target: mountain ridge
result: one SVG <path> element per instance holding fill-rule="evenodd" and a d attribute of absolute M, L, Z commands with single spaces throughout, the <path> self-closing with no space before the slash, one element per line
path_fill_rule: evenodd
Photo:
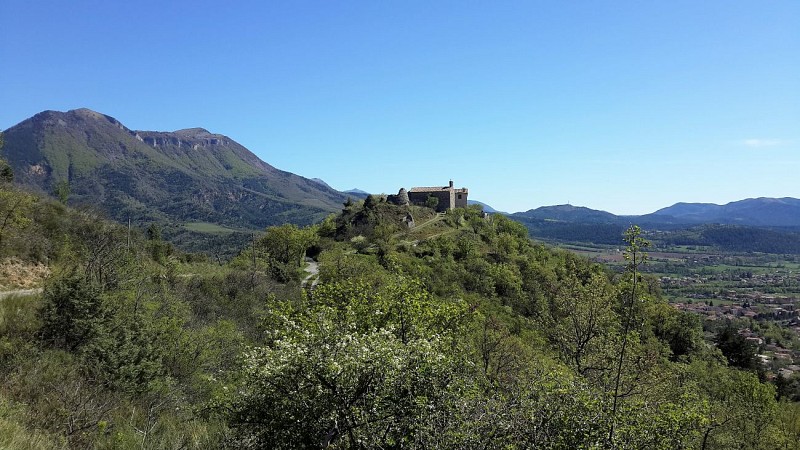
<path fill-rule="evenodd" d="M 735 201 L 724 204 L 679 202 L 651 213 L 640 215 L 616 215 L 612 213 L 580 206 L 566 205 L 543 206 L 523 212 L 511 213 L 511 217 L 580 223 L 596 223 L 619 224 L 638 222 L 657 224 L 717 224 L 768 227 L 800 227 L 800 199 L 789 197 L 776 198 L 766 197 L 759 197 Z"/>
<path fill-rule="evenodd" d="M 3 154 L 15 172 L 17 183 L 50 195 L 59 183 L 68 183 L 71 203 L 93 205 L 120 222 L 131 218 L 138 223 L 158 222 L 176 225 L 193 222 L 207 222 L 239 228 L 257 229 L 288 222 L 302 225 L 312 223 L 339 209 L 345 195 L 313 180 L 275 168 L 231 138 L 199 127 L 183 129 L 171 132 L 136 130 L 127 127 L 114 117 L 84 108 L 64 112 L 43 111 L 6 130 Z"/>
<path fill-rule="evenodd" d="M 758 197 L 735 201 L 722 205 L 710 203 L 678 203 L 669 207 L 660 209 L 652 214 L 659 215 L 668 215 L 689 221 L 707 223 L 738 224 L 757 226 L 772 226 L 795 227 L 800 226 L 800 200 L 789 197 L 776 198 L 768 197 Z"/>

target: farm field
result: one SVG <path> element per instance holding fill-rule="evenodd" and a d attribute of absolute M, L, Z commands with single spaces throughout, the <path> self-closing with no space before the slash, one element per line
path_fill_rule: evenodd
<path fill-rule="evenodd" d="M 238 230 L 216 224 L 205 222 L 192 222 L 184 224 L 184 228 L 188 230 L 201 233 L 224 234 L 236 232 L 242 230 Z"/>

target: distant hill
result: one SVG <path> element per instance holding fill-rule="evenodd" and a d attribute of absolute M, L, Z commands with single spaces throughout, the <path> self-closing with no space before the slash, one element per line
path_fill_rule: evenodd
<path fill-rule="evenodd" d="M 483 209 L 484 212 L 488 213 L 492 213 L 507 214 L 507 213 L 499 211 L 498 211 L 492 207 L 485 203 L 475 200 L 468 200 L 468 204 L 471 205 L 481 205 Z"/>
<path fill-rule="evenodd" d="M 655 215 L 668 216 L 689 218 L 694 216 L 718 212 L 722 207 L 720 205 L 709 203 L 688 203 L 680 202 L 668 207 L 660 209 L 651 214 Z"/>
<path fill-rule="evenodd" d="M 652 216 L 661 215 L 671 216 L 686 222 L 703 223 L 734 224 L 756 226 L 781 227 L 800 227 L 800 200 L 793 198 L 767 198 L 762 197 L 742 200 L 722 205 L 703 203 L 678 203 L 672 206 L 655 211 Z"/>
<path fill-rule="evenodd" d="M 528 229 L 531 236 L 535 238 L 565 242 L 581 242 L 612 245 L 618 243 L 625 228 L 624 224 L 627 219 L 607 212 L 567 204 L 563 205 L 546 206 L 522 212 L 511 214 L 510 217 L 524 224 Z"/>
<path fill-rule="evenodd" d="M 324 184 L 273 167 L 230 138 L 201 128 L 192 128 L 171 132 L 131 130 L 112 117 L 85 108 L 66 112 L 44 111 L 6 130 L 3 154 L 15 171 L 16 182 L 45 193 L 52 193 L 57 184 L 69 183 L 71 204 L 93 205 L 121 222 L 130 218 L 139 223 L 156 222 L 170 224 L 175 233 L 182 223 L 213 223 L 237 229 L 257 229 L 286 222 L 309 224 L 339 209 L 346 196 Z"/>
<path fill-rule="evenodd" d="M 594 223 L 617 223 L 625 220 L 621 217 L 604 211 L 594 210 L 589 208 L 570 205 L 564 205 L 546 206 L 522 212 L 512 214 L 512 217 L 523 217 L 531 219 L 551 220 L 569 222 Z"/>
<path fill-rule="evenodd" d="M 349 190 L 343 191 L 343 193 L 351 197 L 358 198 L 365 198 L 371 194 L 367 192 L 356 188 L 354 188 Z"/>
<path fill-rule="evenodd" d="M 652 238 L 664 244 L 709 246 L 728 251 L 800 254 L 800 200 L 792 198 L 759 198 L 739 201 L 723 205 L 700 203 L 679 203 L 642 216 L 619 216 L 603 211 L 569 205 L 547 206 L 509 215 L 524 224 L 532 237 L 551 241 L 616 245 L 622 243 L 622 234 L 629 225 L 638 224 L 648 231 L 658 231 Z"/>
<path fill-rule="evenodd" d="M 703 224 L 728 224 L 761 227 L 800 227 L 800 199 L 788 198 L 765 198 L 747 199 L 722 205 L 707 203 L 677 203 L 672 206 L 660 209 L 652 213 L 638 216 L 618 216 L 608 212 L 578 206 L 566 205 L 545 206 L 523 212 L 512 213 L 510 217 L 567 222 L 571 223 L 644 224 L 660 227 L 670 227 Z"/>

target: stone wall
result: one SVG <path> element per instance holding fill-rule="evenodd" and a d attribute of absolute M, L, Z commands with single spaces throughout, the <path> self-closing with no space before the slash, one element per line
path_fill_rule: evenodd
<path fill-rule="evenodd" d="M 454 203 L 456 208 L 464 208 L 468 206 L 467 199 L 468 194 L 465 189 L 457 189 L 454 194 L 455 198 Z"/>
<path fill-rule="evenodd" d="M 409 201 L 413 204 L 422 206 L 426 206 L 427 199 L 431 196 L 435 197 L 439 200 L 436 209 L 437 212 L 444 212 L 452 208 L 455 204 L 454 197 L 454 193 L 450 190 L 445 189 L 441 191 L 425 192 L 408 192 Z"/>

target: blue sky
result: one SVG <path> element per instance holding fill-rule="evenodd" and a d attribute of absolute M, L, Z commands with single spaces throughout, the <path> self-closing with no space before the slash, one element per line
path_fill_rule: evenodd
<path fill-rule="evenodd" d="M 622 214 L 642 214 L 682 201 L 723 203 L 749 197 L 800 197 L 800 3 L 796 1 L 676 1 L 660 2 L 586 1 L 403 1 L 133 2 L 3 0 L 0 7 L 0 130 L 42 111 L 87 107 L 115 117 L 130 128 L 168 131 L 197 126 L 232 137 L 275 167 L 309 177 L 320 177 L 337 189 L 358 188 L 377 193 L 394 193 L 399 187 L 444 184 L 450 179 L 470 189 L 470 196 L 503 211 L 522 211 L 540 206 L 569 203 Z"/>

